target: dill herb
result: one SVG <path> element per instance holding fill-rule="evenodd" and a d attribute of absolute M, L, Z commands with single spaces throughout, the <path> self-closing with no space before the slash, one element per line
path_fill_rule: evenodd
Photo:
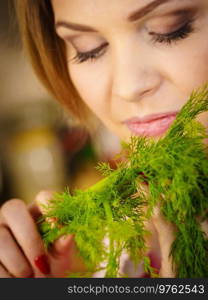
<path fill-rule="evenodd" d="M 73 274 L 78 277 L 84 277 L 98 270 L 101 262 L 106 261 L 105 277 L 120 277 L 119 270 L 120 254 L 125 250 L 136 265 L 140 260 L 144 262 L 145 269 L 149 271 L 152 277 L 156 276 L 155 270 L 150 265 L 149 259 L 145 254 L 147 250 L 144 237 L 148 233 L 143 223 L 151 217 L 154 206 L 160 202 L 161 210 L 167 220 L 176 226 L 177 230 L 170 254 L 176 267 L 176 277 L 183 278 L 208 277 L 208 240 L 200 226 L 199 219 L 207 219 L 208 203 L 208 153 L 204 140 L 207 136 L 205 128 L 195 119 L 198 114 L 208 110 L 208 84 L 193 92 L 164 137 L 155 142 L 153 138 L 141 137 L 132 137 L 130 143 L 122 143 L 121 157 L 125 154 L 127 159 L 118 164 L 117 169 L 112 170 L 107 163 L 100 163 L 97 167 L 105 177 L 100 181 L 85 191 L 76 190 L 71 194 L 67 188 L 63 193 L 56 193 L 53 199 L 47 207 L 47 212 L 40 220 L 40 231 L 47 248 L 59 237 L 64 234 L 74 234 L 76 243 L 80 253 L 89 271 L 85 274 Z M 149 193 L 144 193 L 140 188 L 145 179 L 148 183 Z M 47 217 L 55 217 L 57 222 L 52 228 L 47 222 Z M 107 237 L 110 243 L 106 246 L 103 241 Z M 142 209 L 147 206 L 147 210 Z"/>

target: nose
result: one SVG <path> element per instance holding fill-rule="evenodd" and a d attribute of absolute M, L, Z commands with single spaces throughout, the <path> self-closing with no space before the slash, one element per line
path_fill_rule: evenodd
<path fill-rule="evenodd" d="M 118 98 L 130 102 L 135 102 L 139 101 L 145 97 L 153 95 L 157 90 L 161 84 L 161 76 L 159 70 L 155 67 L 151 57 L 147 53 L 142 55 L 130 53 L 124 55 L 120 56 L 122 57 L 117 56 L 114 61 L 113 70 L 113 80 L 112 91 L 113 97 Z"/>

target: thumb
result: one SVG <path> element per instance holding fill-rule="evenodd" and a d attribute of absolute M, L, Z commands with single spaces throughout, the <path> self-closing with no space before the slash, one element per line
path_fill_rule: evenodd
<path fill-rule="evenodd" d="M 87 270 L 86 266 L 83 259 L 80 255 L 74 239 L 74 235 L 66 235 L 68 236 L 63 236 L 58 239 L 53 245 L 50 251 L 51 254 L 53 258 L 54 259 L 59 261 L 59 268 L 61 265 L 65 267 L 64 268 L 73 273 L 80 272 L 86 272 Z"/>
<path fill-rule="evenodd" d="M 62 236 L 54 242 L 53 246 L 51 247 L 50 251 L 53 256 L 57 258 L 61 256 L 70 255 L 72 255 L 74 251 L 75 247 L 75 243 L 74 240 L 73 235 L 66 235 Z"/>
<path fill-rule="evenodd" d="M 55 194 L 55 191 L 49 190 L 43 190 L 37 194 L 35 198 L 35 201 L 37 205 L 39 210 L 43 215 L 46 214 L 47 208 L 47 207 L 52 199 L 54 194 Z M 54 223 L 58 220 L 54 217 L 55 218 L 47 218 L 46 221 L 51 224 L 51 228 L 53 228 Z"/>
<path fill-rule="evenodd" d="M 49 190 L 44 190 L 40 191 L 37 195 L 36 194 L 35 201 L 41 213 L 44 214 L 46 213 L 46 209 L 45 205 L 46 207 L 50 202 L 51 199 L 52 201 L 53 196 L 55 193 L 55 191 Z"/>

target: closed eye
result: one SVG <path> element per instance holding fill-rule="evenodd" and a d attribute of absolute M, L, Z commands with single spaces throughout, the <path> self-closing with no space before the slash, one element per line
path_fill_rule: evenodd
<path fill-rule="evenodd" d="M 194 21 L 190 21 L 177 30 L 166 34 L 160 34 L 152 32 L 149 32 L 149 33 L 152 37 L 152 41 L 155 43 L 162 43 L 171 44 L 172 42 L 187 38 L 194 30 L 192 25 Z"/>
<path fill-rule="evenodd" d="M 108 43 L 105 43 L 90 51 L 86 52 L 77 52 L 76 56 L 70 60 L 73 61 L 76 63 L 81 63 L 87 60 L 92 60 L 96 59 L 102 55 L 105 51 L 105 49 L 108 45 Z"/>
<path fill-rule="evenodd" d="M 194 32 L 193 24 L 193 20 L 191 20 L 177 30 L 169 33 L 164 34 L 154 33 L 156 32 L 151 32 L 147 33 L 151 36 L 151 38 L 154 43 L 166 44 L 170 45 L 174 42 L 185 39 L 186 38 L 193 32 Z M 82 63 L 88 60 L 92 61 L 97 59 L 103 55 L 108 44 L 106 41 L 105 43 L 94 49 L 90 51 L 86 52 L 77 52 L 76 56 L 69 61 L 73 61 L 75 63 Z"/>

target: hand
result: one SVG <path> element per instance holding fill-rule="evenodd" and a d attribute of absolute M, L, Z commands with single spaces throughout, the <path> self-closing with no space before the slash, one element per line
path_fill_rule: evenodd
<path fill-rule="evenodd" d="M 177 230 L 176 226 L 165 219 L 162 213 L 159 204 L 154 208 L 150 223 L 146 224 L 146 228 L 153 234 L 147 239 L 147 243 L 149 247 L 151 255 L 154 261 L 159 259 L 159 274 L 158 274 L 160 278 L 172 278 L 176 277 L 176 269 L 173 260 L 172 256 L 169 255 L 173 241 L 175 240 L 175 234 Z M 208 238 L 208 221 L 200 222 L 200 218 L 198 220 L 201 225 L 201 228 Z M 157 264 L 158 266 L 158 261 Z"/>
<path fill-rule="evenodd" d="M 79 256 L 74 239 L 72 235 L 63 236 L 58 239 L 53 245 L 48 254 L 51 270 L 51 277 L 65 277 L 67 273 L 83 272 L 87 270 L 83 262 Z M 36 198 L 36 202 L 41 213 L 44 214 L 45 212 L 43 206 L 48 204 L 52 197 L 52 192 L 47 191 L 43 191 L 38 194 Z M 51 220 L 51 226 L 53 226 L 53 220 Z"/>
<path fill-rule="evenodd" d="M 158 246 L 159 252 L 160 262 L 159 277 L 162 278 L 172 278 L 176 277 L 176 273 L 174 264 L 172 256 L 168 255 L 170 254 L 172 244 L 175 238 L 176 228 L 176 227 L 165 219 L 161 212 L 160 206 L 158 204 L 154 209 L 152 217 L 152 223 L 154 227 L 157 240 L 158 240 L 159 248 Z"/>
<path fill-rule="evenodd" d="M 64 238 L 62 237 L 56 241 L 48 253 L 46 253 L 43 242 L 37 228 L 36 222 L 43 212 L 40 204 L 48 202 L 52 196 L 52 192 L 42 191 L 37 196 L 34 203 L 27 206 L 22 200 L 16 199 L 9 200 L 1 207 L 0 214 L 0 278 L 9 278 L 16 277 L 20 278 L 39 277 L 65 277 L 65 272 L 68 271 L 73 272 L 85 270 L 85 266 L 80 259 L 76 257 L 77 251 L 73 237 L 71 235 Z"/>
<path fill-rule="evenodd" d="M 155 270 L 160 278 L 172 278 L 176 277 L 175 269 L 172 258 L 169 254 L 171 249 L 172 244 L 175 238 L 176 227 L 165 219 L 161 212 L 160 205 L 161 204 L 157 204 L 154 208 L 150 219 L 146 220 L 144 224 L 146 230 L 151 233 L 145 236 L 145 242 L 148 250 L 146 254 L 150 257 L 151 261 L 151 265 Z M 134 195 L 137 196 L 142 192 L 145 196 L 145 193 L 147 197 L 149 193 L 149 188 L 147 183 L 143 182 L 138 185 L 138 192 Z M 146 214 L 148 206 L 144 206 L 143 209 L 144 214 Z M 142 275 L 146 277 L 150 277 L 147 273 Z"/>

